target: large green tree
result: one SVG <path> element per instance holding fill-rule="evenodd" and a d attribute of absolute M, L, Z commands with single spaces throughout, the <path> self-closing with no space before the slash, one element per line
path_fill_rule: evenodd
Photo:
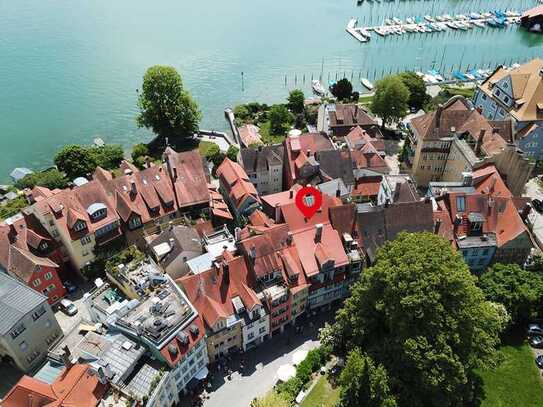
<path fill-rule="evenodd" d="M 20 180 L 16 182 L 15 186 L 19 189 L 30 188 L 37 186 L 42 186 L 51 189 L 60 189 L 64 188 L 68 186 L 68 180 L 64 174 L 56 169 L 51 169 L 26 175 L 25 177 Z"/>
<path fill-rule="evenodd" d="M 541 311 L 543 307 L 543 275 L 535 272 L 525 270 L 515 264 L 495 264 L 480 277 L 479 284 L 488 300 L 503 304 L 507 310 L 511 317 L 512 323 L 521 323 L 537 316 Z"/>
<path fill-rule="evenodd" d="M 398 76 L 389 76 L 377 82 L 375 89 L 375 94 L 373 98 L 371 108 L 373 113 L 377 114 L 382 119 L 384 128 L 387 125 L 398 121 L 405 117 L 408 111 L 410 95 L 409 90 Z"/>
<path fill-rule="evenodd" d="M 346 78 L 342 78 L 334 84 L 332 85 L 330 90 L 333 96 L 335 96 L 339 101 L 350 100 L 353 95 L 353 87 L 350 81 Z"/>
<path fill-rule="evenodd" d="M 68 178 L 72 180 L 77 177 L 86 176 L 94 171 L 97 165 L 95 157 L 87 147 L 76 145 L 68 145 L 64 147 L 55 155 L 54 162 L 58 169 L 66 174 Z"/>
<path fill-rule="evenodd" d="M 120 145 L 114 144 L 97 147 L 90 147 L 89 150 L 96 164 L 100 166 L 105 169 L 111 170 L 119 167 L 120 163 L 124 158 L 124 153 L 123 149 Z"/>
<path fill-rule="evenodd" d="M 301 90 L 297 89 L 290 91 L 288 98 L 288 106 L 292 113 L 296 114 L 300 114 L 304 112 L 304 102 L 305 98 L 304 94 Z"/>
<path fill-rule="evenodd" d="M 408 89 L 410 94 L 408 102 L 409 107 L 413 108 L 417 110 L 421 109 L 424 105 L 430 101 L 431 97 L 426 92 L 426 86 L 422 78 L 415 74 L 414 72 L 409 71 L 398 74 L 404 84 Z"/>
<path fill-rule="evenodd" d="M 495 304 L 486 300 L 483 293 L 475 284 L 476 278 L 470 272 L 459 254 L 454 252 L 447 241 L 431 233 L 401 233 L 394 241 L 388 242 L 378 251 L 375 265 L 365 271 L 353 288 L 352 293 L 336 316 L 336 323 L 328 330 L 329 335 L 323 339 L 324 343 L 332 345 L 336 354 L 344 356 L 352 349 L 357 347 L 364 350 L 377 364 L 382 365 L 388 373 L 391 391 L 400 406 L 463 406 L 471 397 L 475 368 L 493 363 L 495 350 L 504 321 Z"/>
<path fill-rule="evenodd" d="M 342 407 L 357 407 L 361 406 L 372 407 L 393 407 L 397 406 L 396 400 L 390 393 L 390 389 L 388 383 L 388 376 L 386 371 L 382 365 L 376 366 L 375 362 L 369 357 L 365 355 L 358 349 L 355 349 L 348 354 L 346 365 L 340 376 L 341 392 L 341 403 Z"/>
<path fill-rule="evenodd" d="M 169 137 L 173 141 L 180 138 L 190 137 L 197 131 L 201 117 L 201 113 L 196 103 L 184 88 L 180 74 L 172 66 L 158 66 L 149 67 L 144 76 L 142 90 L 139 95 L 138 104 L 140 112 L 137 118 L 138 127 L 145 127 L 150 129 L 161 138 Z"/>

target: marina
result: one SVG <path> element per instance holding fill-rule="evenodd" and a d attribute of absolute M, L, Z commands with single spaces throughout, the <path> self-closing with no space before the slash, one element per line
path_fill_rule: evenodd
<path fill-rule="evenodd" d="M 318 80 L 327 91 L 329 83 L 347 77 L 357 92 L 369 92 L 360 79 L 365 78 L 374 84 L 384 76 L 407 70 L 426 74 L 434 68 L 447 82 L 455 71 L 465 74 L 472 70 L 493 70 L 499 64 L 512 65 L 540 56 L 543 48 L 543 35 L 532 33 L 514 23 L 498 29 L 487 25 L 466 30 L 447 28 L 443 31 L 382 36 L 373 31 L 366 31 L 372 36 L 363 44 L 344 30 L 350 18 L 358 18 L 358 27 L 379 27 L 392 16 L 405 23 L 408 18 L 422 17 L 424 23 L 437 23 L 437 16 L 466 15 L 483 10 L 516 10 L 521 12 L 537 5 L 536 0 L 425 0 L 365 1 L 332 2 L 328 0 L 301 0 L 290 2 L 279 0 L 275 2 L 232 0 L 228 3 L 204 2 L 191 3 L 187 0 L 162 0 L 160 9 L 150 2 L 96 0 L 75 8 L 71 2 L 20 0 L 16 2 L 4 2 L 0 20 L 3 34 L 0 39 L 0 50 L 4 62 L 0 67 L 0 86 L 4 90 L 0 95 L 0 141 L 6 154 L 0 165 L 0 183 L 7 180 L 9 171 L 15 167 L 43 168 L 52 164 L 51 158 L 59 148 L 70 143 L 91 144 L 98 136 L 108 143 L 119 143 L 127 148 L 135 143 L 148 141 L 152 135 L 136 125 L 138 91 L 145 70 L 153 64 L 173 65 L 182 76 L 184 86 L 190 91 L 202 111 L 202 128 L 218 131 L 229 130 L 223 114 L 225 107 L 254 101 L 270 104 L 284 101 L 290 90 L 299 88 L 307 95 L 312 95 L 312 80 Z M 242 30 L 232 30 L 232 24 L 243 26 Z M 204 30 L 203 19 L 213 28 Z"/>
<path fill-rule="evenodd" d="M 502 11 L 496 10 L 497 11 L 480 13 L 472 12 L 468 16 L 461 14 L 453 16 L 446 14 L 433 17 L 429 15 L 422 17 L 408 17 L 403 21 L 396 17 L 384 19 L 384 25 L 366 27 L 362 26 L 358 27 L 358 18 L 351 18 L 347 24 L 346 29 L 352 36 L 360 42 L 365 43 L 371 39 L 371 31 L 382 37 L 393 35 L 400 35 L 412 33 L 419 33 L 423 34 L 453 30 L 457 30 L 466 31 L 473 28 L 483 28 L 488 27 L 501 28 L 520 23 L 520 17 L 521 13 L 511 10 Z"/>

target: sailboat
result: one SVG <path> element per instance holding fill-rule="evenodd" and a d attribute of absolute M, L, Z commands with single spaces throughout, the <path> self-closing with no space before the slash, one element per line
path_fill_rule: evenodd
<path fill-rule="evenodd" d="M 326 93 L 326 91 L 319 80 L 316 79 L 312 81 L 312 88 L 314 93 L 320 96 L 324 96 Z"/>
<path fill-rule="evenodd" d="M 373 83 L 371 82 L 366 78 L 361 78 L 361 80 L 360 81 L 363 86 L 369 90 L 372 91 L 374 87 Z"/>

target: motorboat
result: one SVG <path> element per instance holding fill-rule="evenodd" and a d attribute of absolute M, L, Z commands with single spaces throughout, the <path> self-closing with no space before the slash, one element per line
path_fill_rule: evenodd
<path fill-rule="evenodd" d="M 366 78 L 361 78 L 361 84 L 367 89 L 371 91 L 374 89 L 374 86 L 372 82 L 371 82 Z"/>
<path fill-rule="evenodd" d="M 443 17 L 441 16 L 437 16 L 435 17 L 436 21 L 441 22 L 445 21 Z"/>
<path fill-rule="evenodd" d="M 454 19 L 448 14 L 447 14 L 443 15 L 444 22 L 445 21 L 450 21 Z"/>
<path fill-rule="evenodd" d="M 449 21 L 448 21 L 444 24 L 450 28 L 455 30 L 459 28 L 458 27 L 455 22 Z"/>
<path fill-rule="evenodd" d="M 478 13 L 474 12 L 471 12 L 469 16 L 471 20 L 477 20 L 482 18 L 482 15 Z"/>
<path fill-rule="evenodd" d="M 430 23 L 434 23 L 435 21 L 436 20 L 429 15 L 426 15 L 425 14 L 424 19 Z"/>
<path fill-rule="evenodd" d="M 326 91 L 319 80 L 316 79 L 312 81 L 312 88 L 314 93 L 320 96 L 324 96 L 326 93 Z"/>
<path fill-rule="evenodd" d="M 413 18 L 409 17 L 406 19 L 406 23 L 409 24 L 413 24 L 415 22 Z"/>
<path fill-rule="evenodd" d="M 393 20 L 394 24 L 399 25 L 403 24 L 402 23 L 402 20 L 398 19 L 400 18 L 395 17 L 391 20 Z"/>
<path fill-rule="evenodd" d="M 475 26 L 483 28 L 486 27 L 485 20 L 476 20 L 472 21 L 472 22 Z"/>
<path fill-rule="evenodd" d="M 444 81 L 444 79 L 442 75 L 440 75 L 438 71 L 434 69 L 432 69 L 427 71 L 429 75 L 433 76 L 436 80 L 440 82 Z"/>
<path fill-rule="evenodd" d="M 468 72 L 466 73 L 465 74 L 465 75 L 468 79 L 473 81 L 474 80 L 476 79 L 475 75 L 471 74 L 473 73 Z"/>
<path fill-rule="evenodd" d="M 384 20 L 384 24 L 387 25 L 392 25 L 393 23 L 393 21 L 392 20 L 387 18 L 387 19 Z"/>

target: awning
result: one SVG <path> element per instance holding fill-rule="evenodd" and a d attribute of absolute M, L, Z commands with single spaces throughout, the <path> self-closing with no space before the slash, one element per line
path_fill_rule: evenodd
<path fill-rule="evenodd" d="M 277 377 L 279 381 L 285 382 L 296 375 L 296 369 L 293 365 L 287 364 L 280 366 L 278 370 L 277 371 Z"/>
<path fill-rule="evenodd" d="M 207 377 L 209 373 L 208 368 L 204 366 L 201 370 L 198 371 L 194 377 L 195 378 L 198 380 L 203 380 Z"/>

